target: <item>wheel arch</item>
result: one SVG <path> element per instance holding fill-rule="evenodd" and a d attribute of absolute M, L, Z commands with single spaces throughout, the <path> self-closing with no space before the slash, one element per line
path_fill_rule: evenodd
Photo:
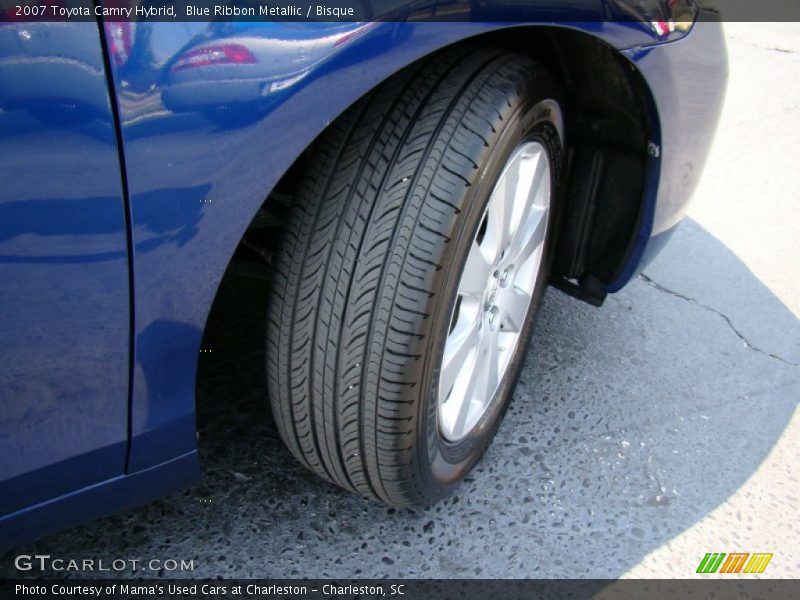
<path fill-rule="evenodd" d="M 567 138 L 565 180 L 551 284 L 583 300 L 599 306 L 606 294 L 605 286 L 620 276 L 647 217 L 647 203 L 654 181 L 648 172 L 648 144 L 659 139 L 657 118 L 649 88 L 633 63 L 619 50 L 595 36 L 572 27 L 526 25 L 493 30 L 462 38 L 426 53 L 423 58 L 460 44 L 503 47 L 529 56 L 544 65 L 562 85 Z M 279 212 L 288 201 L 307 160 L 308 152 L 325 129 L 320 132 L 284 171 L 245 231 L 233 255 L 217 292 L 217 298 L 224 294 L 229 273 L 269 278 L 270 257 L 275 250 L 274 235 L 262 228 L 272 212 Z M 396 68 L 383 76 L 355 99 L 353 104 L 396 74 Z M 202 377 L 204 366 L 211 362 L 202 354 L 197 376 Z M 206 325 L 215 318 L 216 301 Z M 337 118 L 353 105 L 349 104 L 339 111 Z"/>
<path fill-rule="evenodd" d="M 402 68 L 427 55 L 460 43 L 500 46 L 528 54 L 552 70 L 568 90 L 568 126 L 572 140 L 576 123 L 587 123 L 583 138 L 591 148 L 594 142 L 612 159 L 613 182 L 628 182 L 625 156 L 643 166 L 649 125 L 645 123 L 647 90 L 633 65 L 619 49 L 654 42 L 643 28 L 616 26 L 612 23 L 508 26 L 495 23 L 453 23 L 446 28 L 434 23 L 323 24 L 300 40 L 296 29 L 260 23 L 236 43 L 250 43 L 267 53 L 275 43 L 289 48 L 312 47 L 320 52 L 281 55 L 282 80 L 270 81 L 262 110 L 244 125 L 214 126 L 195 114 L 200 106 L 168 108 L 164 103 L 179 81 L 171 78 L 173 60 L 214 36 L 230 36 L 228 30 L 195 23 L 178 37 L 168 23 L 149 23 L 136 28 L 138 40 L 125 64 L 110 62 L 119 110 L 132 220 L 135 320 L 135 364 L 131 394 L 129 471 L 143 470 L 196 447 L 197 380 L 204 367 L 198 362 L 216 299 L 225 285 L 225 275 L 243 263 L 241 254 L 255 251 L 246 244 L 266 205 L 276 206 L 275 195 L 290 187 L 304 159 L 303 155 L 327 125 L 359 99 Z M 609 278 L 635 233 L 642 205 L 641 175 L 624 195 L 605 188 L 603 210 L 594 216 L 595 227 L 574 228 L 573 208 L 566 210 L 555 271 L 559 279 L 574 285 L 592 274 Z M 233 88 L 220 72 L 208 71 L 202 80 L 209 97 L 197 91 L 197 102 L 223 97 Z M 567 207 L 586 207 L 579 193 L 565 201 Z M 594 238 L 563 234 L 576 231 L 603 232 Z M 592 132 L 591 123 L 607 124 L 604 129 Z"/>
<path fill-rule="evenodd" d="M 553 285 L 591 304 L 601 304 L 608 287 L 619 280 L 628 262 L 638 235 L 646 224 L 649 205 L 658 175 L 648 158 L 660 146 L 660 132 L 655 104 L 648 85 L 635 66 L 621 51 L 596 36 L 576 28 L 551 25 L 519 25 L 469 36 L 437 48 L 422 56 L 420 60 L 459 44 L 501 47 L 527 55 L 541 63 L 557 78 L 564 92 L 564 115 L 567 131 L 567 163 L 559 216 L 559 232 L 553 270 Z M 310 151 L 324 131 L 324 127 L 283 173 L 243 236 L 231 263 L 236 268 L 236 260 L 243 260 L 247 271 L 253 272 L 249 261 L 258 260 L 258 241 L 248 236 L 271 198 L 290 195 Z M 396 70 L 388 73 L 363 93 L 353 104 L 396 75 Z M 350 103 L 340 111 L 333 121 L 350 109 Z"/>

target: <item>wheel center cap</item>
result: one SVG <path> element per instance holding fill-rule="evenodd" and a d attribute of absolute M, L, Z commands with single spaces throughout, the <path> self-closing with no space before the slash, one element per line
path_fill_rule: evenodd
<path fill-rule="evenodd" d="M 484 307 L 484 310 L 489 311 L 491 310 L 495 303 L 497 298 L 500 283 L 496 273 L 495 272 L 490 279 L 487 285 L 486 299 Z"/>
<path fill-rule="evenodd" d="M 502 288 L 507 287 L 511 282 L 513 277 L 512 273 L 514 268 L 508 267 L 502 270 L 494 270 L 486 285 L 484 311 L 491 311 L 496 304 Z"/>

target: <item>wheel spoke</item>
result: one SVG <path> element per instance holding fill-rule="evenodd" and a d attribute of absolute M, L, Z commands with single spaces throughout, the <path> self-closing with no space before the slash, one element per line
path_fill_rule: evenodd
<path fill-rule="evenodd" d="M 459 294 L 468 296 L 479 297 L 483 294 L 487 280 L 491 271 L 491 264 L 476 241 L 473 241 L 467 259 L 458 289 Z"/>
<path fill-rule="evenodd" d="M 479 333 L 480 319 L 479 314 L 467 315 L 462 315 L 454 329 L 447 339 L 445 346 L 443 361 L 440 377 L 440 388 L 445 400 L 452 390 L 456 380 L 471 352 L 477 349 L 480 339 Z"/>
<path fill-rule="evenodd" d="M 462 401 L 459 407 L 458 413 L 452 428 L 453 434 L 460 437 L 463 434 L 467 427 L 467 420 L 473 409 L 473 402 L 470 396 L 466 396 Z"/>
<path fill-rule="evenodd" d="M 487 352 L 489 339 L 491 332 L 488 328 L 484 327 L 481 331 L 477 348 L 474 366 L 464 393 L 462 402 L 458 409 L 458 413 L 452 430 L 455 435 L 461 436 L 467 428 L 469 421 L 470 414 L 481 406 L 489 368 Z"/>
<path fill-rule="evenodd" d="M 499 376 L 499 362 L 498 333 L 487 327 L 483 329 L 476 356 L 475 367 L 466 390 L 464 401 L 460 408 L 453 430 L 459 435 L 463 433 L 467 425 L 474 425 L 469 418 L 473 410 L 484 409 L 490 402 L 498 384 Z"/>
<path fill-rule="evenodd" d="M 484 384 L 485 386 L 480 397 L 484 406 L 487 406 L 491 401 L 499 384 L 499 358 L 500 354 L 499 347 L 499 329 L 493 331 L 487 332 L 487 356 L 483 359 L 487 362 L 486 376 Z"/>
<path fill-rule="evenodd" d="M 505 291 L 498 303 L 501 311 L 501 321 L 504 331 L 515 332 L 521 332 L 531 301 L 531 295 L 522 288 L 514 286 Z"/>
<path fill-rule="evenodd" d="M 545 207 L 546 203 L 540 196 L 545 186 L 549 193 L 550 179 L 547 161 L 541 151 L 537 150 L 528 155 L 523 156 L 520 179 L 520 189 L 516 202 L 520 207 L 522 213 L 515 221 L 516 226 L 512 232 L 515 239 L 528 230 L 532 213 Z"/>
<path fill-rule="evenodd" d="M 513 206 L 517 208 L 512 230 L 512 237 L 516 237 L 526 224 L 530 211 L 534 208 L 532 200 L 540 183 L 547 161 L 542 159 L 541 152 L 537 150 L 528 154 L 523 154 L 519 159 L 519 174 L 516 193 L 513 200 Z"/>
<path fill-rule="evenodd" d="M 507 246 L 511 236 L 511 224 L 519 187 L 520 171 L 520 157 L 515 157 L 507 166 L 490 199 L 487 212 L 487 240 L 491 244 L 493 262 L 498 260 L 502 252 Z"/>
<path fill-rule="evenodd" d="M 528 191 L 529 195 L 529 205 L 535 208 L 541 208 L 549 204 L 549 184 L 545 184 L 544 178 L 549 178 L 550 174 L 549 162 L 546 159 L 542 150 L 537 150 L 535 166 Z M 547 194 L 548 198 L 540 198 L 539 196 L 543 191 Z"/>
<path fill-rule="evenodd" d="M 510 254 L 510 259 L 518 268 L 525 264 L 544 243 L 548 218 L 548 209 L 539 209 L 535 208 L 530 211 L 527 225 L 523 230 L 519 232 L 521 234 L 514 240 Z"/>

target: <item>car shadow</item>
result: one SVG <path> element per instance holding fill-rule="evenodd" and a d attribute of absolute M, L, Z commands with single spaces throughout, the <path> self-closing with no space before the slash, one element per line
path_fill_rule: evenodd
<path fill-rule="evenodd" d="M 273 427 L 266 399 L 263 314 L 267 283 L 230 274 L 217 300 L 204 339 L 198 384 L 199 442 L 204 474 L 201 484 L 138 509 L 72 529 L 23 549 L 55 556 L 169 558 L 195 561 L 192 573 L 160 572 L 165 576 L 228 577 L 302 577 L 615 578 L 704 517 L 736 492 L 755 472 L 781 436 L 796 407 L 800 380 L 800 323 L 727 247 L 693 222 L 686 221 L 657 261 L 599 310 L 549 289 L 542 306 L 536 331 L 512 405 L 488 453 L 453 496 L 424 510 L 397 510 L 356 497 L 316 478 L 292 459 Z M 697 297 L 680 287 L 685 281 L 697 286 Z"/>

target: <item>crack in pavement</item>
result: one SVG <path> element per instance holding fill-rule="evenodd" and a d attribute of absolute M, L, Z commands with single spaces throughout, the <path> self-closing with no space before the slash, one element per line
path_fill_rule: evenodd
<path fill-rule="evenodd" d="M 766 351 L 750 342 L 745 335 L 738 330 L 729 317 L 720 311 L 701 302 L 693 298 L 667 288 L 656 282 L 644 273 L 641 273 L 638 278 L 648 285 L 662 292 L 683 300 L 694 304 L 721 317 L 738 338 L 743 342 L 745 347 L 748 349 L 784 363 L 791 366 L 800 366 L 800 362 L 794 362 L 772 353 Z"/>
<path fill-rule="evenodd" d="M 734 36 L 730 36 L 730 39 L 740 43 L 746 44 L 759 49 L 764 50 L 786 54 L 790 54 L 794 55 L 798 53 L 795 49 L 780 47 L 772 46 L 768 46 L 755 42 Z"/>

